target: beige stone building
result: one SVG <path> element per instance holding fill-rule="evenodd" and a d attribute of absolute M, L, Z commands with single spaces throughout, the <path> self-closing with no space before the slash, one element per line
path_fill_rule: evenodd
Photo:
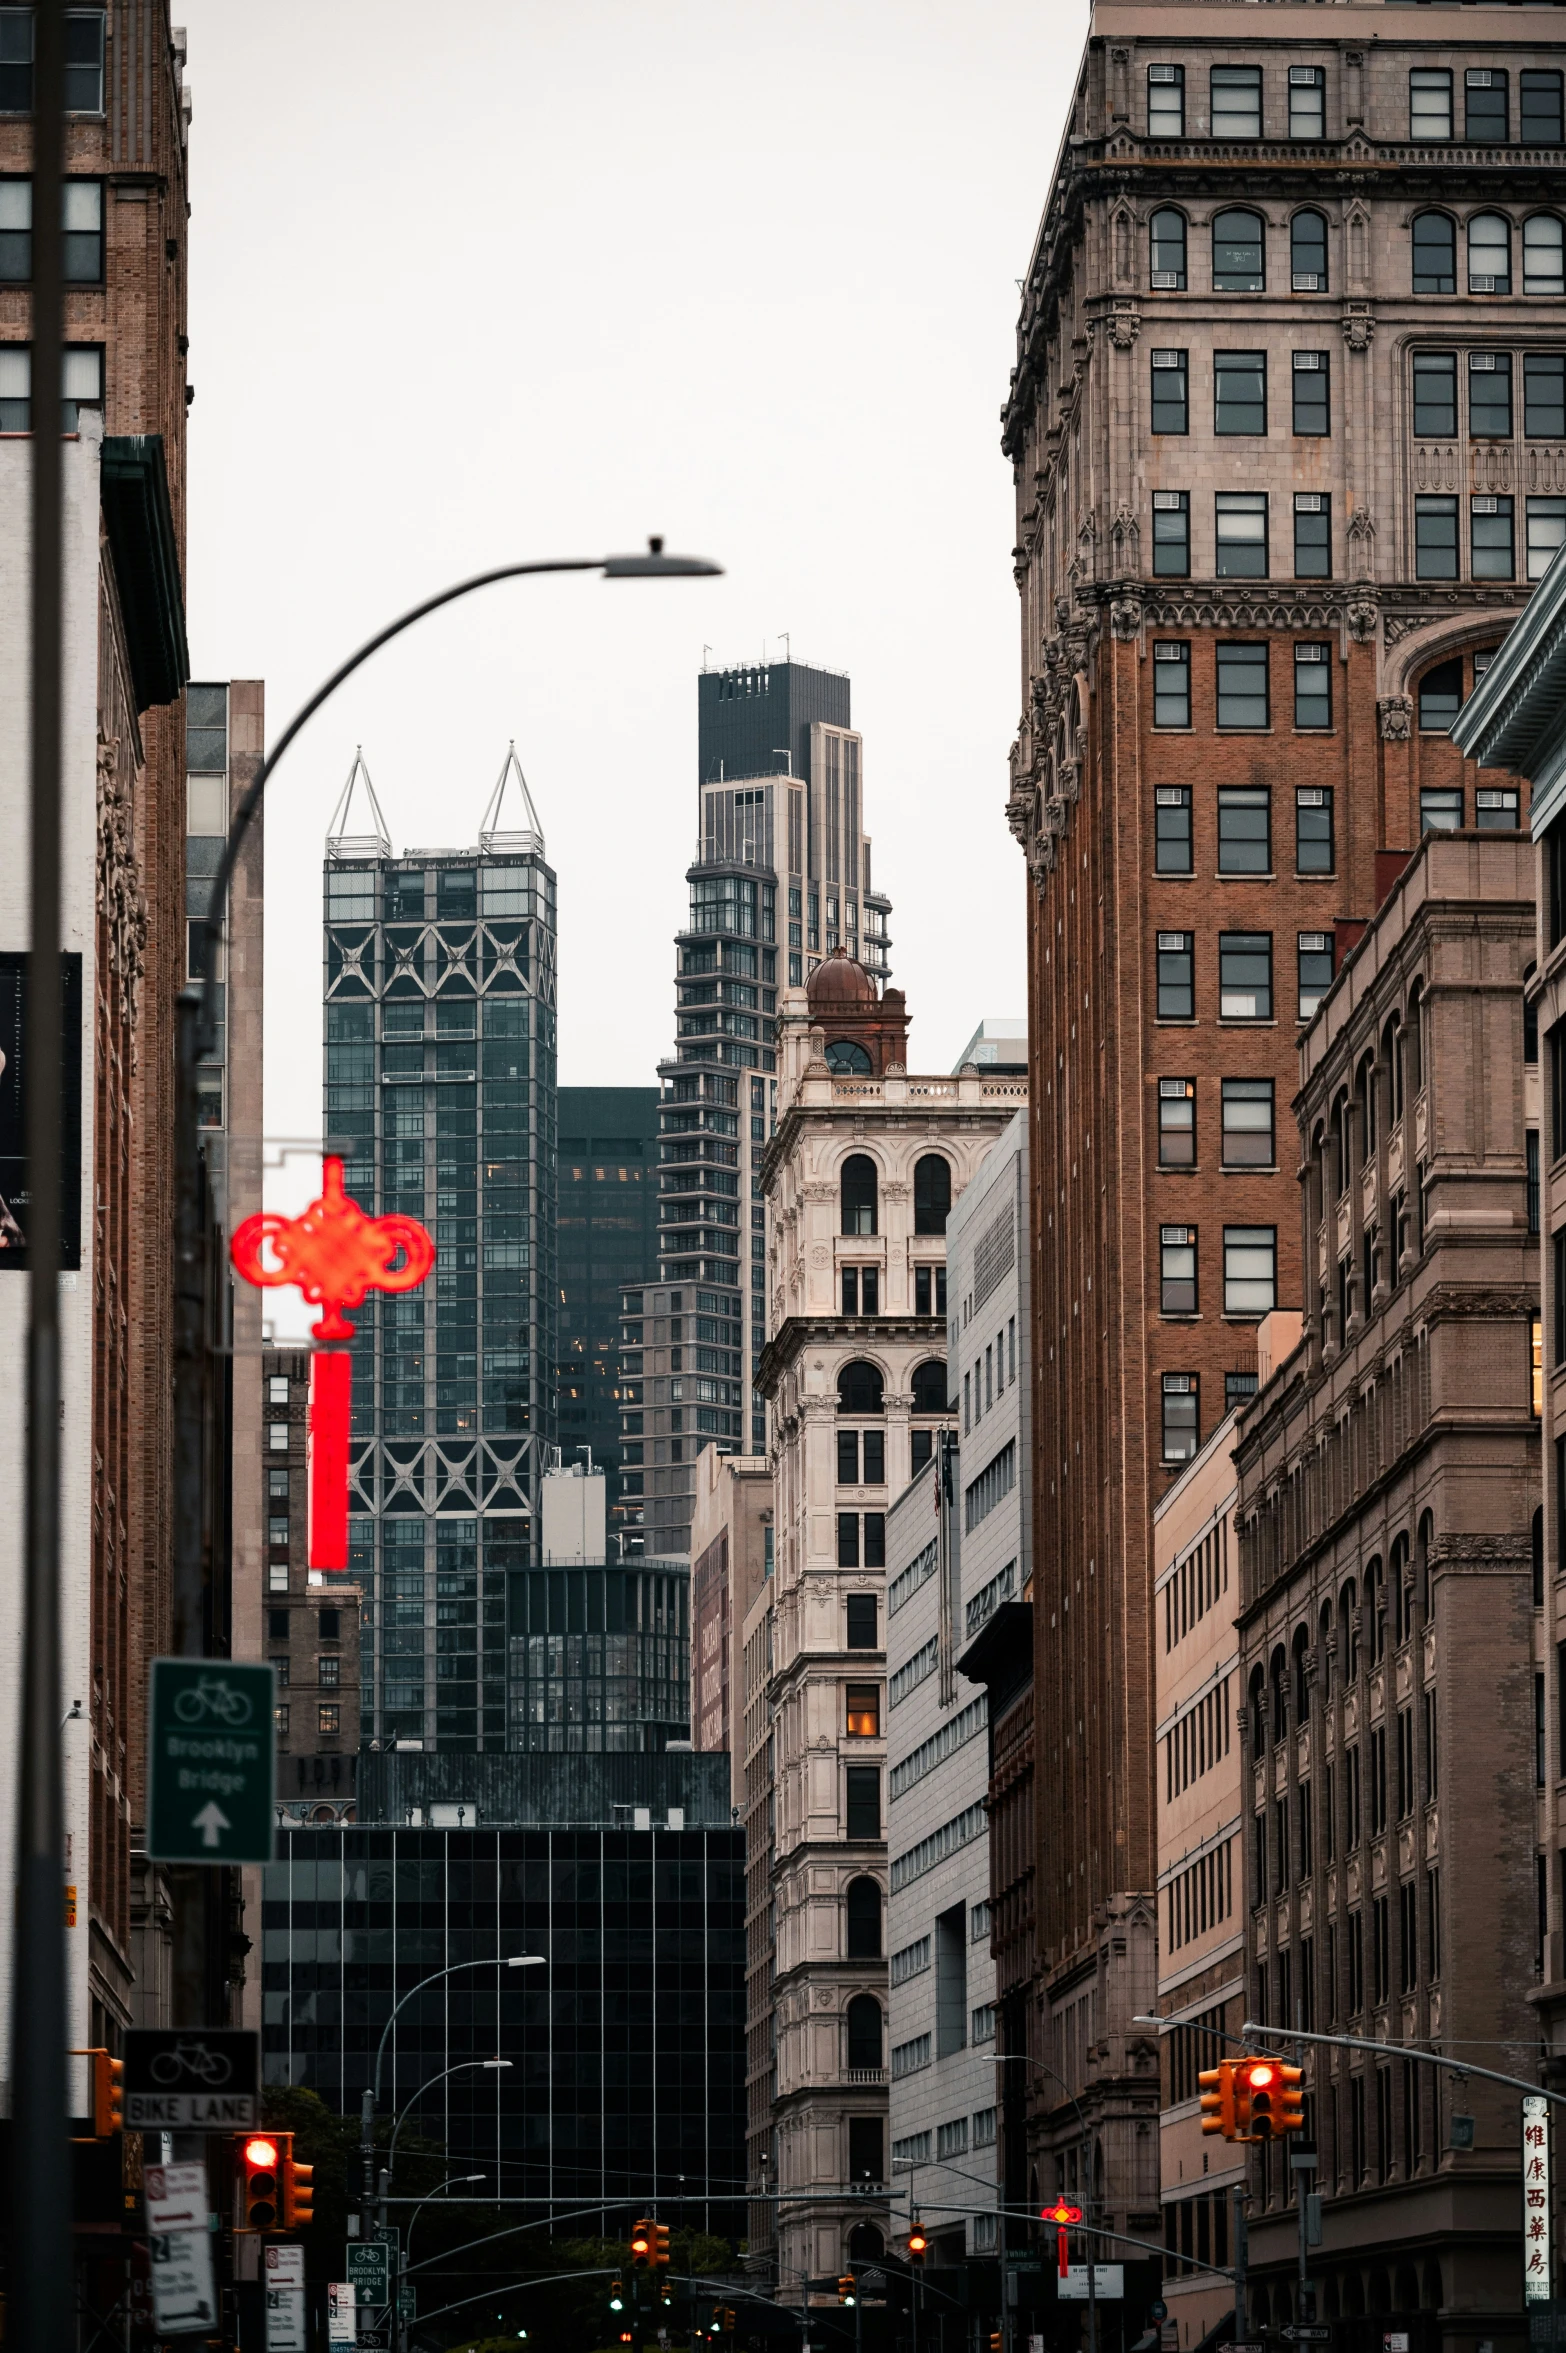
<path fill-rule="evenodd" d="M 864 968 L 840 951 L 780 1000 L 778 1129 L 764 1160 L 771 1334 L 758 1379 L 772 1411 L 776 1574 L 763 1634 L 771 1649 L 766 1687 L 772 1982 L 752 1981 L 767 2010 L 749 2021 L 753 2042 L 771 2051 L 775 2082 L 765 2173 L 781 2194 L 774 2261 L 779 2294 L 792 2301 L 808 2276 L 836 2275 L 846 2258 L 880 2251 L 887 2226 L 885 1575 L 887 1507 L 930 1458 L 948 1415 L 944 1281 L 946 1214 L 1026 1094 L 1019 1079 L 909 1076 L 902 992 L 877 989 Z"/>
<path fill-rule="evenodd" d="M 728 1455 L 709 1443 L 697 1458 L 691 1528 L 691 1732 L 696 1750 L 728 1753 L 732 1761 L 735 1804 L 742 1805 L 744 1792 L 742 1639 L 745 1623 L 772 1573 L 773 1518 L 771 1468 L 765 1456 Z"/>
<path fill-rule="evenodd" d="M 1301 1045 L 1300 1136 L 1305 1288 L 1303 1340 L 1244 1414 L 1236 1447 L 1247 2012 L 1286 2040 L 1291 2027 L 1411 2048 L 1522 2055 L 1537 2047 L 1544 1863 L 1535 1850 L 1546 1732 L 1535 1658 L 1537 1240 L 1529 1232 L 1528 1137 L 1537 1120 L 1537 1075 L 1525 1058 L 1524 979 L 1536 945 L 1532 849 L 1520 834 L 1429 834 L 1349 957 Z M 1324 2238 L 1310 2259 L 1321 2315 L 1352 2346 L 1377 2338 L 1468 2352 L 1524 2342 L 1518 2096 L 1374 2050 L 1319 2046 L 1306 2064 L 1307 2125 L 1318 2148 Z M 1250 2153 L 1253 2335 L 1295 2319 L 1296 2182 L 1266 2146 Z"/>

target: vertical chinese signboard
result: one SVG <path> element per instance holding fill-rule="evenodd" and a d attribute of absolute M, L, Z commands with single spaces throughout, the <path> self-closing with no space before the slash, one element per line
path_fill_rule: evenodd
<path fill-rule="evenodd" d="M 1522 2102 L 1524 2294 L 1527 2303 L 1548 2302 L 1552 2294 L 1552 2234 L 1549 2127 L 1549 2101 L 1541 2095 L 1528 2095 Z"/>

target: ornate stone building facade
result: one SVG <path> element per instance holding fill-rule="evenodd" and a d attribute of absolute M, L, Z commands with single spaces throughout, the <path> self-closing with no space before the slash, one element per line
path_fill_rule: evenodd
<path fill-rule="evenodd" d="M 1112 2220 L 1157 2235 L 1156 2054 L 1132 2023 L 1155 1989 L 1151 1509 L 1165 1485 L 1255 1381 L 1255 1322 L 1303 1296 L 1286 1127 L 1298 1031 L 1423 828 L 1519 823 L 1516 788 L 1459 757 L 1446 731 L 1566 525 L 1566 319 L 1558 190 L 1564 45 L 1535 11 L 1119 7 L 1097 9 L 1025 287 L 1002 439 L 1016 477 L 1023 709 L 1012 760 L 1009 818 L 1027 860 L 1033 1074 L 1036 1769 L 1056 1796 L 1039 1829 L 1040 1891 L 1028 2049 L 1040 2188 L 1052 2189 L 1081 2104 L 1097 2142 Z"/>
<path fill-rule="evenodd" d="M 1539 1541 L 1538 1250 L 1528 1208 L 1529 1141 L 1538 1123 L 1538 1069 L 1526 1059 L 1523 987 L 1536 944 L 1532 848 L 1524 836 L 1427 837 L 1302 1041 L 1298 1113 L 1305 1265 L 1303 1338 L 1241 1421 L 1238 1443 L 1240 1766 L 1247 2016 L 1276 2028 L 1361 2037 L 1387 2052 L 1315 2047 L 1305 2075 L 1325 2226 L 1311 2263 L 1323 2321 L 1397 2332 L 1421 2346 L 1523 2343 L 1517 2094 L 1392 2056 L 1399 2044 L 1464 2056 L 1534 2047 L 1544 1969 L 1546 1853 L 1536 1854 L 1537 1815 L 1551 1749 L 1534 1646 L 1544 1573 Z M 1295 2186 L 1266 2147 L 1249 2152 L 1255 2332 L 1295 2319 Z"/>
<path fill-rule="evenodd" d="M 887 2223 L 886 1709 L 886 1513 L 949 1426 L 945 1302 L 945 1217 L 1023 1098 L 1019 1079 L 908 1076 L 905 1002 L 840 949 L 780 1000 L 778 1129 L 764 1160 L 771 1316 L 758 1382 L 773 1412 L 774 1574 L 764 1628 L 746 1621 L 747 1727 L 750 1644 L 764 1634 L 771 1803 L 746 1815 L 749 1836 L 770 1841 L 773 1969 L 752 1975 L 751 2046 L 776 2050 L 770 2149 L 752 2140 L 753 2188 L 779 2190 L 773 2270 L 779 2295 L 794 2301 L 809 2276 L 836 2275 L 849 2257 L 882 2251 Z"/>

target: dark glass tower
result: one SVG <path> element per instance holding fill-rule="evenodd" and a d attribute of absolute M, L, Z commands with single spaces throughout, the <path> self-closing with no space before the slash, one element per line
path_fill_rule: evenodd
<path fill-rule="evenodd" d="M 535 1561 L 540 1476 L 555 1430 L 556 883 L 513 747 L 472 850 L 412 851 L 396 859 L 366 771 L 357 759 L 328 837 L 326 868 L 326 1134 L 347 1156 L 347 1187 L 368 1210 L 409 1210 L 431 1226 L 439 1255 L 432 1280 L 405 1298 L 371 1297 L 357 1316 L 350 1538 L 353 1571 L 367 1595 L 361 1651 L 363 1741 L 470 1750 L 506 1746 L 507 1575 Z M 348 831 L 356 793 L 363 796 L 359 833 Z"/>
<path fill-rule="evenodd" d="M 558 1440 L 568 1466 L 590 1448 L 593 1464 L 606 1472 L 610 1533 L 622 1530 L 619 1328 L 621 1287 L 653 1278 L 657 1267 L 658 1089 L 578 1087 L 559 1090 L 558 1222 L 559 1226 L 559 1354 L 556 1379 Z"/>

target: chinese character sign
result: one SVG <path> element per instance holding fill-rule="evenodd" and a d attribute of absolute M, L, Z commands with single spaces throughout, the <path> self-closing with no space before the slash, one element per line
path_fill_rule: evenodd
<path fill-rule="evenodd" d="M 299 1218 L 290 1220 L 269 1211 L 243 1221 L 232 1239 L 231 1258 L 241 1278 L 260 1287 L 292 1285 L 325 1311 L 312 1330 L 317 1341 L 340 1342 L 352 1339 L 354 1328 L 343 1311 L 360 1305 L 371 1288 L 392 1292 L 410 1291 L 424 1280 L 435 1260 L 435 1243 L 422 1223 L 403 1215 L 369 1218 L 345 1192 L 341 1158 L 324 1158 L 322 1195 Z M 312 1352 L 308 1416 L 309 1564 L 312 1569 L 342 1572 L 348 1567 L 348 1481 L 352 1358 L 339 1346 Z"/>
<path fill-rule="evenodd" d="M 1527 2303 L 1548 2301 L 1552 2293 L 1552 2226 L 1550 2180 L 1549 2101 L 1541 2096 L 1528 2094 L 1522 2101 L 1524 2290 Z"/>

